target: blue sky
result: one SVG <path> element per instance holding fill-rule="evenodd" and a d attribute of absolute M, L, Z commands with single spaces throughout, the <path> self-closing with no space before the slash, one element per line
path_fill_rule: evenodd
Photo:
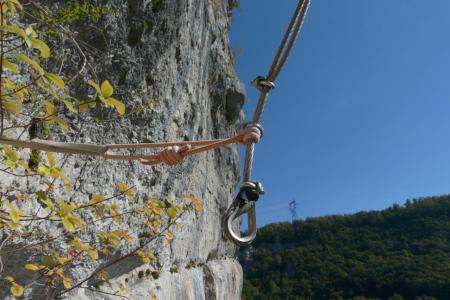
<path fill-rule="evenodd" d="M 276 89 L 271 93 L 262 121 L 266 135 L 257 147 L 254 168 L 254 179 L 261 181 L 267 190 L 257 206 L 258 225 L 291 219 L 287 204 L 294 198 L 297 202 L 299 218 L 332 214 L 344 214 L 364 210 L 379 210 L 396 203 L 403 204 L 405 199 L 450 193 L 450 1 L 389 0 L 313 0 L 298 42 L 285 68 L 276 81 Z M 297 3 L 293 0 L 274 1 L 270 0 L 247 1 L 241 0 L 239 9 L 234 12 L 231 36 L 232 46 L 239 51 L 236 67 L 240 78 L 247 86 L 246 114 L 249 119 L 257 99 L 257 93 L 248 83 L 257 75 L 266 75 L 281 38 Z"/>

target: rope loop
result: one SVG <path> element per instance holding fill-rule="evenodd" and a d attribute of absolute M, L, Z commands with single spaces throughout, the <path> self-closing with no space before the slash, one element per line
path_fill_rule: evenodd
<path fill-rule="evenodd" d="M 261 125 L 257 123 L 250 123 L 244 126 L 244 127 L 237 136 L 238 140 L 238 142 L 245 145 L 249 143 L 253 143 L 255 144 L 259 143 L 259 142 L 262 137 L 264 133 L 264 131 Z"/>
<path fill-rule="evenodd" d="M 252 79 L 251 84 L 261 92 L 265 91 L 266 92 L 267 92 L 275 88 L 275 84 L 267 79 L 266 77 L 262 76 L 257 76 L 253 81 Z"/>
<path fill-rule="evenodd" d="M 184 160 L 184 159 L 187 155 L 188 150 L 192 149 L 191 148 L 191 144 L 190 146 L 189 144 L 182 147 L 176 146 L 170 146 L 165 148 L 159 155 L 161 162 L 169 166 L 171 166 L 179 163 Z"/>

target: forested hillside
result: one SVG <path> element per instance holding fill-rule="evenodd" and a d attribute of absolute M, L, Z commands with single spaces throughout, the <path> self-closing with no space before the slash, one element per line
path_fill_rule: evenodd
<path fill-rule="evenodd" d="M 392 299 L 424 299 L 450 299 L 450 195 L 407 201 L 404 206 L 396 205 L 382 211 L 361 212 L 353 215 L 312 218 L 297 222 L 271 224 L 260 229 L 257 239 L 251 248 L 241 250 L 241 259 L 244 269 L 245 277 L 243 299 Z"/>

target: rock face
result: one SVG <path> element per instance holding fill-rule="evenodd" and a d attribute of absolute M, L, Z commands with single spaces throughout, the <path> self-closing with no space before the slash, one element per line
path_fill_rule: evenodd
<path fill-rule="evenodd" d="M 116 94 L 127 106 L 127 114 L 122 118 L 104 113 L 102 117 L 105 121 L 98 124 L 88 117 L 77 141 L 89 143 L 132 143 L 220 138 L 234 135 L 242 123 L 243 88 L 234 71 L 228 37 L 231 7 L 229 1 L 219 0 L 103 0 L 112 10 L 96 27 L 77 25 L 78 35 L 102 54 L 88 62 L 101 79 L 109 79 L 114 85 Z M 201 214 L 189 213 L 172 229 L 175 237 L 172 243 L 162 242 L 151 246 L 158 255 L 152 266 L 142 265 L 141 257 L 133 257 L 109 269 L 112 287 L 123 285 L 127 288 L 123 295 L 131 299 L 148 299 L 152 292 L 159 299 L 239 299 L 242 286 L 242 269 L 235 257 L 236 247 L 224 238 L 220 224 L 221 216 L 231 202 L 239 176 L 239 163 L 236 148 L 230 146 L 193 157 L 174 167 L 161 166 L 151 167 L 134 162 L 103 161 L 95 158 L 75 156 L 68 158 L 65 171 L 69 178 L 75 178 L 75 196 L 84 197 L 93 193 L 114 194 L 114 182 L 123 181 L 134 187 L 137 192 L 135 200 L 122 203 L 122 209 L 129 210 L 135 206 L 134 201 L 167 195 L 173 198 L 180 198 L 186 194 L 193 194 L 202 201 L 205 211 Z M 71 299 L 117 299 L 117 296 L 103 294 L 86 289 L 78 289 L 67 297 Z M 18 252 L 3 259 L 11 272 L 17 264 L 17 273 L 23 264 L 26 254 Z M 72 269 L 74 281 L 97 267 L 87 263 Z M 129 218 L 120 228 L 140 230 L 139 220 Z M 26 184 L 20 179 L 4 179 L 1 184 Z M 75 136 L 58 135 L 56 139 L 73 141 Z M 97 228 L 111 229 L 100 223 Z M 52 1 L 53 6 L 65 1 Z M 60 227 L 47 230 L 62 230 Z"/>

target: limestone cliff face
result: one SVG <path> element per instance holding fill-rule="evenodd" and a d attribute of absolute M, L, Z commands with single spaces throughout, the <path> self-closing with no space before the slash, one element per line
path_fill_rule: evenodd
<path fill-rule="evenodd" d="M 123 117 L 103 115 L 104 122 L 97 124 L 90 119 L 86 121 L 77 141 L 89 143 L 130 143 L 219 138 L 233 135 L 242 123 L 243 88 L 234 71 L 229 47 L 230 5 L 227 0 L 108 0 L 102 2 L 111 7 L 111 13 L 94 27 L 79 24 L 73 29 L 100 54 L 88 63 L 97 72 L 99 79 L 109 79 L 115 87 L 118 96 L 127 106 L 127 114 Z M 131 299 L 148 299 L 151 292 L 161 299 L 239 299 L 242 285 L 242 270 L 234 255 L 236 248 L 222 236 L 221 216 L 232 200 L 233 192 L 239 176 L 239 162 L 235 146 L 221 149 L 187 159 L 176 167 L 159 166 L 151 167 L 134 162 L 103 161 L 95 158 L 75 156 L 70 157 L 65 167 L 68 177 L 75 179 L 76 187 L 75 195 L 80 197 L 101 191 L 105 194 L 114 194 L 114 182 L 122 181 L 134 186 L 137 193 L 136 200 L 121 203 L 123 211 L 132 209 L 137 201 L 151 197 L 169 196 L 179 198 L 186 194 L 197 195 L 204 205 L 204 213 L 185 215 L 173 229 L 175 238 L 172 243 L 162 242 L 151 246 L 158 255 L 157 260 L 151 266 L 142 264 L 141 258 L 133 257 L 110 269 L 112 287 L 124 284 L 127 290 L 123 295 Z M 17 275 L 27 276 L 19 267 L 28 260 L 27 255 L 18 251 L 3 259 L 10 271 L 17 265 Z M 115 296 L 94 292 L 88 289 L 79 289 L 67 297 L 71 299 L 119 299 Z M 101 258 L 98 265 L 84 264 L 72 269 L 75 280 L 98 267 L 107 258 Z M 129 218 L 121 228 L 141 230 L 138 219 Z M 2 184 L 26 184 L 20 179 L 2 179 Z M 76 137 L 60 135 L 55 139 L 72 141 Z M 98 228 L 108 229 L 105 224 L 98 223 Z M 70 55 L 76 49 L 67 49 L 66 55 Z M 47 228 L 51 232 L 62 228 Z M 53 6 L 64 1 L 53 1 Z"/>

